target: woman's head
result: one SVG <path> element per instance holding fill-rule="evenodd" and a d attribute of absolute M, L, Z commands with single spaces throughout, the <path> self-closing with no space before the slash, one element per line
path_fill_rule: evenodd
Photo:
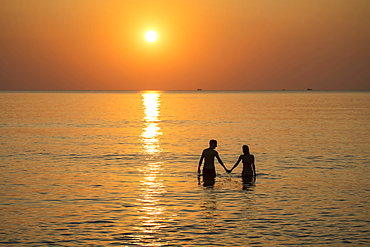
<path fill-rule="evenodd" d="M 243 145 L 242 148 L 244 154 L 250 154 L 249 147 L 247 145 Z"/>

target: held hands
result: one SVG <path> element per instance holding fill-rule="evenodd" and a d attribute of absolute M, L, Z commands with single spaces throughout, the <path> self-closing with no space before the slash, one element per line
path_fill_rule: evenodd
<path fill-rule="evenodd" d="M 228 173 L 231 173 L 233 169 L 230 169 L 230 170 L 226 168 L 225 167 L 225 171 Z M 197 172 L 198 174 L 199 176 L 201 174 L 201 170 L 199 168 Z"/>

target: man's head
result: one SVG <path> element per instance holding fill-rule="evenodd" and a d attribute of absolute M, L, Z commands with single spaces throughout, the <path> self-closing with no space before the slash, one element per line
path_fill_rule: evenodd
<path fill-rule="evenodd" d="M 217 141 L 215 140 L 210 140 L 209 143 L 210 147 L 214 149 L 215 148 L 217 147 Z"/>

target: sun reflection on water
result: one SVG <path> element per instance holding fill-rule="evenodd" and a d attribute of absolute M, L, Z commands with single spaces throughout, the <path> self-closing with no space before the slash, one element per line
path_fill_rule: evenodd
<path fill-rule="evenodd" d="M 142 221 L 141 230 L 145 233 L 153 233 L 157 231 L 164 226 L 162 220 L 162 215 L 164 212 L 165 208 L 160 205 L 160 199 L 161 195 L 165 192 L 164 186 L 160 178 L 157 177 L 160 171 L 161 167 L 161 163 L 151 163 L 147 165 L 146 170 L 144 174 L 143 180 L 141 182 L 142 192 L 142 196 L 140 199 L 142 206 L 140 212 L 145 213 L 139 217 Z"/>
<path fill-rule="evenodd" d="M 143 152 L 146 154 L 159 154 L 163 150 L 161 150 L 158 137 L 162 134 L 159 125 L 158 126 L 159 121 L 160 109 L 159 111 L 160 103 L 160 93 L 155 91 L 151 91 L 147 92 L 142 92 L 142 100 L 144 113 L 143 122 L 143 131 L 141 137 L 143 148 Z"/>
<path fill-rule="evenodd" d="M 160 177 L 161 173 L 162 165 L 161 161 L 156 160 L 162 151 L 160 144 L 159 137 L 162 133 L 159 125 L 160 107 L 160 92 L 154 91 L 142 92 L 142 100 L 144 116 L 143 119 L 143 130 L 141 135 L 142 153 L 146 155 L 144 165 L 139 171 L 143 174 L 140 187 L 141 187 L 141 195 L 138 200 L 140 208 L 139 211 L 140 215 L 139 217 L 141 224 L 137 226 L 137 229 L 141 231 L 143 234 L 138 236 L 138 241 L 147 246 L 162 246 L 164 243 L 160 241 L 161 240 L 152 235 L 159 232 L 165 227 L 164 220 L 165 207 L 161 205 L 160 199 L 165 190 L 163 183 Z"/>

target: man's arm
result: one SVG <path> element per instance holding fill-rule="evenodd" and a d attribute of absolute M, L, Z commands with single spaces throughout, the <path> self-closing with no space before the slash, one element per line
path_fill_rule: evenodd
<path fill-rule="evenodd" d="M 218 161 L 225 170 L 227 172 L 228 172 L 227 168 L 226 168 L 221 159 L 219 156 L 219 155 L 217 151 L 215 151 L 216 153 L 216 157 Z"/>
<path fill-rule="evenodd" d="M 198 174 L 200 174 L 200 170 L 202 163 L 202 162 L 204 158 L 204 149 L 203 151 L 199 161 L 198 170 Z"/>

